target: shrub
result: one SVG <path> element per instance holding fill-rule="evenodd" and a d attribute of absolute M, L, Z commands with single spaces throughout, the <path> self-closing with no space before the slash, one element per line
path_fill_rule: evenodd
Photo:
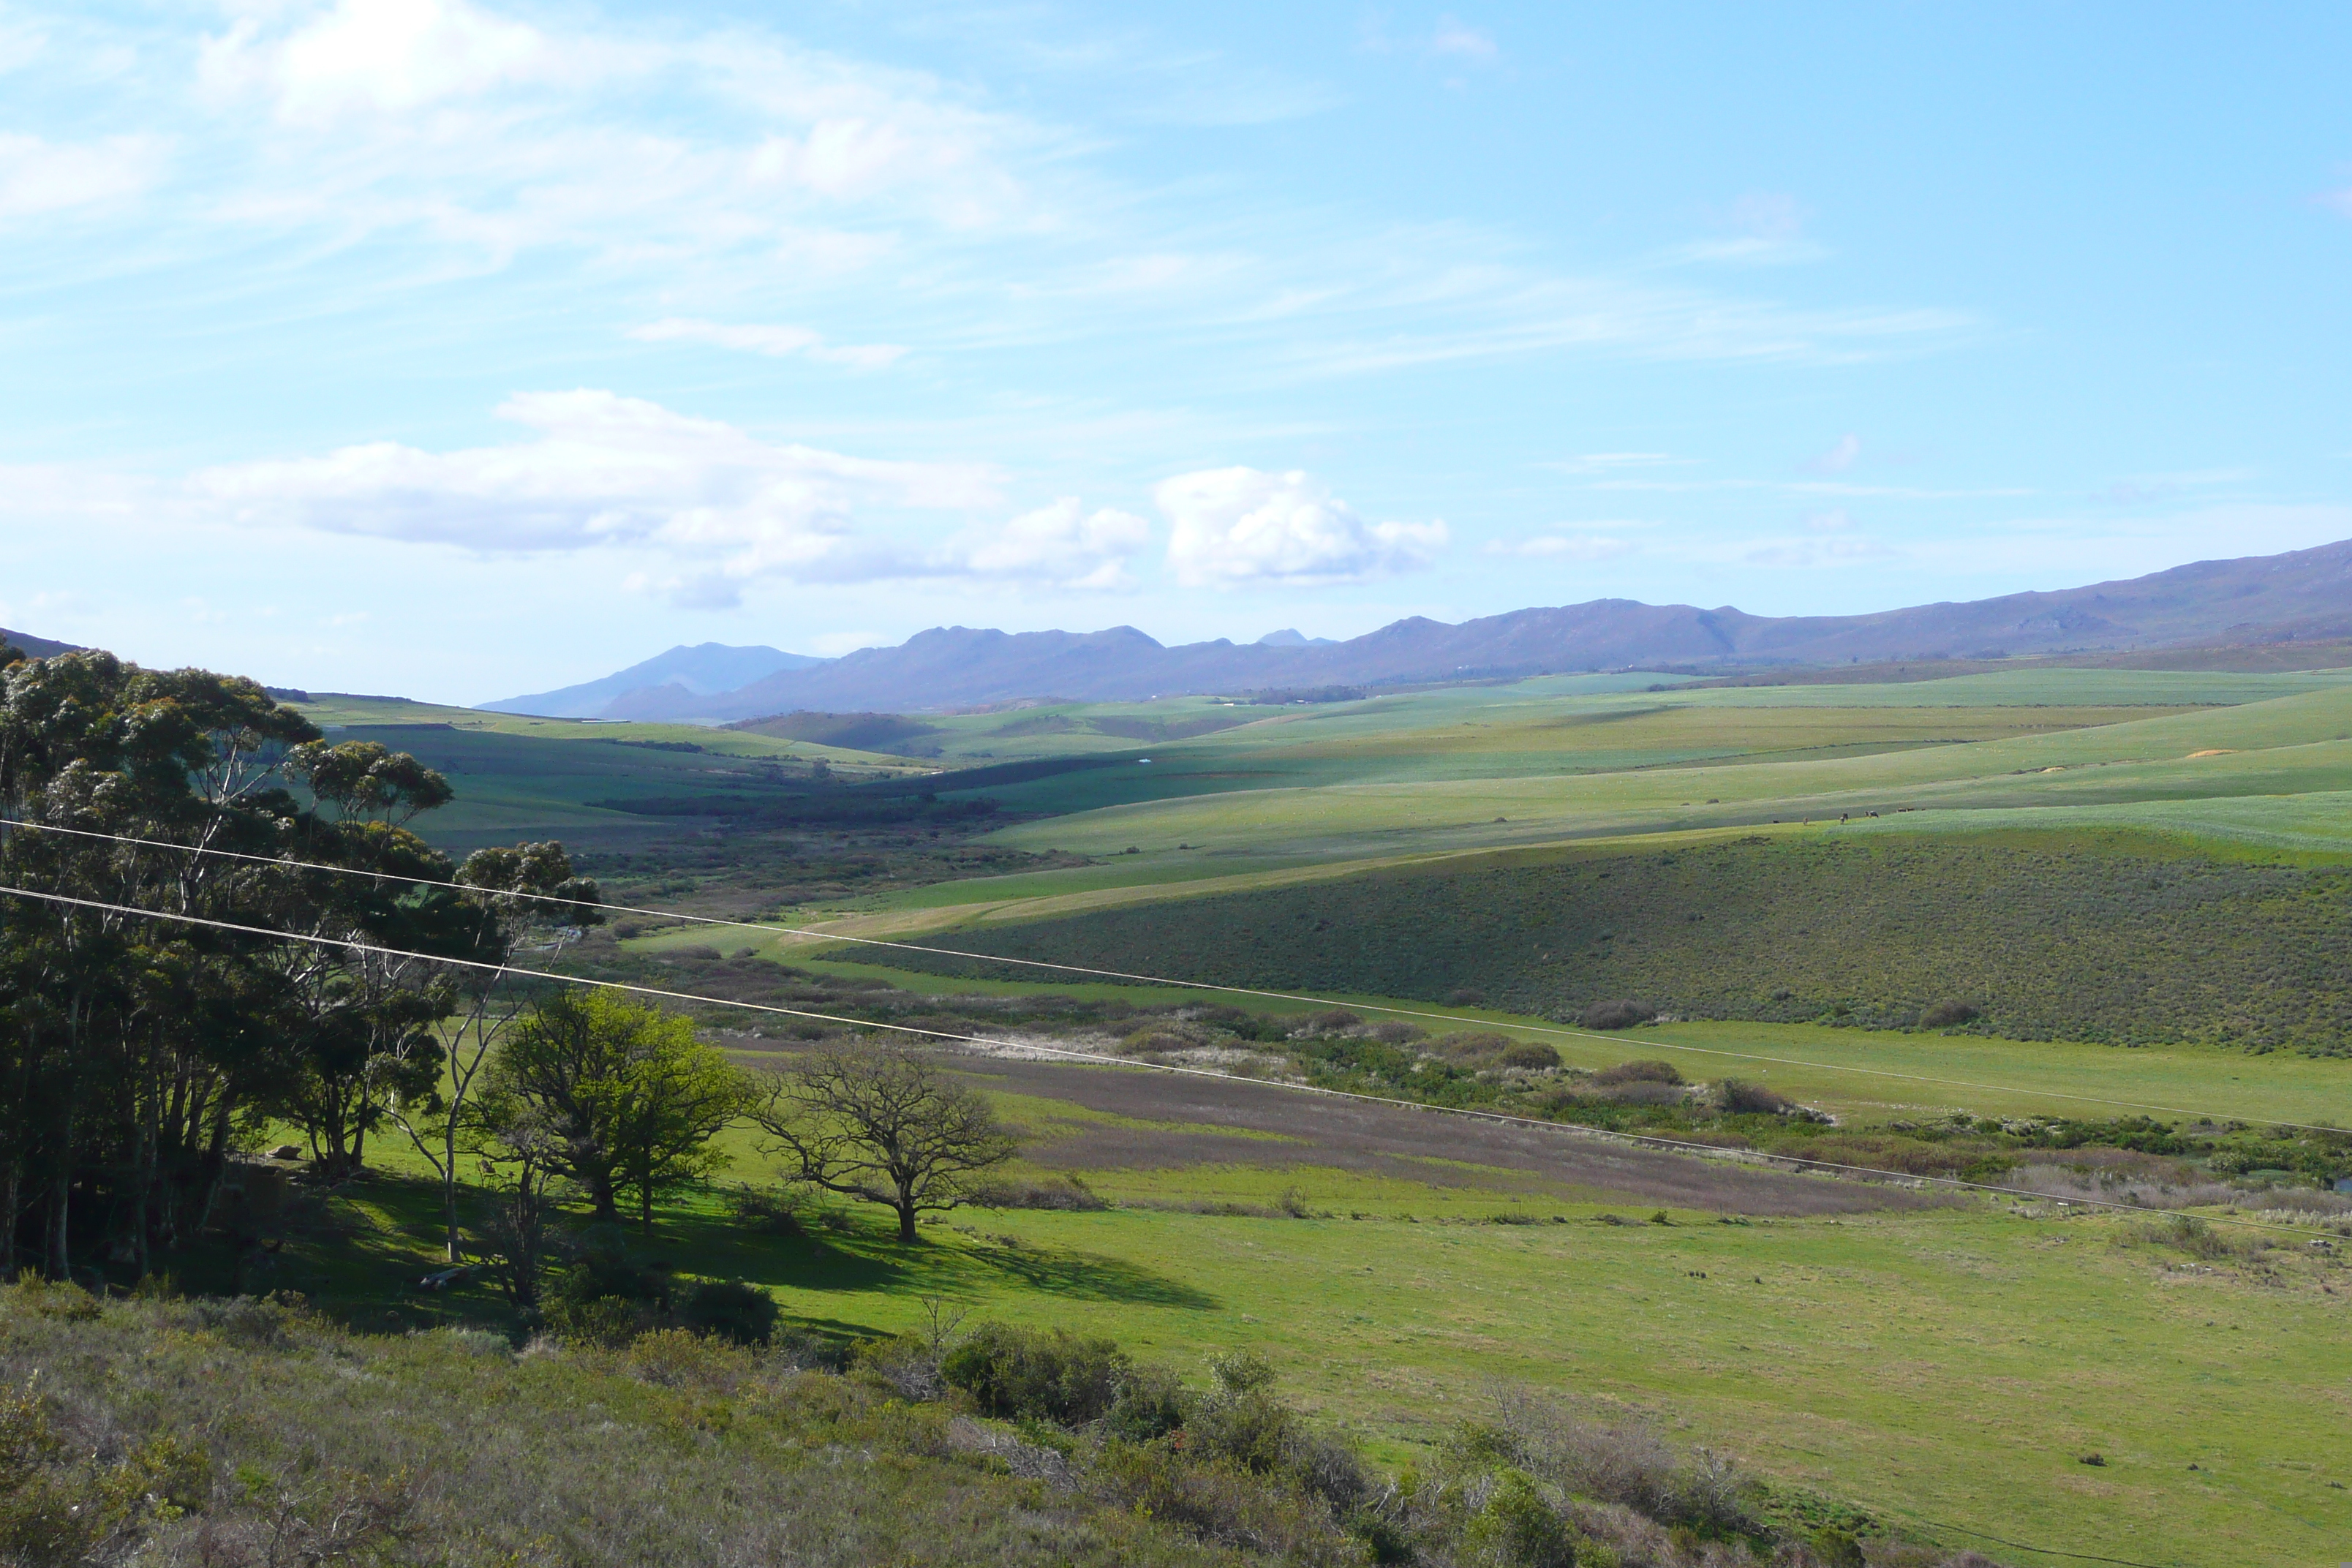
<path fill-rule="evenodd" d="M 1111 1205 L 1109 1201 L 1096 1194 L 1076 1175 L 1064 1175 L 1044 1180 L 991 1180 L 976 1183 L 968 1188 L 965 1202 L 975 1206 L 995 1209 L 1026 1209 L 1082 1212 L 1108 1210 Z"/>
<path fill-rule="evenodd" d="M 1949 1027 L 1971 1022 L 1979 1016 L 1979 1010 L 1972 1004 L 1954 999 L 1948 999 L 1931 1004 L 1921 1012 L 1918 1020 L 1919 1026 L 1929 1028 Z"/>
<path fill-rule="evenodd" d="M 1598 1030 L 1619 1030 L 1651 1023 L 1656 1015 L 1656 1010 L 1645 1005 L 1629 1000 L 1596 1002 L 1586 1006 L 1578 1016 L 1578 1022 L 1585 1028 Z"/>
<path fill-rule="evenodd" d="M 1517 1042 L 1504 1051 L 1501 1059 L 1502 1065 L 1507 1068 L 1528 1069 L 1556 1068 L 1561 1064 L 1559 1053 L 1552 1046 L 1538 1042 Z"/>
<path fill-rule="evenodd" d="M 949 1384 L 969 1393 L 982 1411 L 996 1416 L 1039 1418 L 1072 1426 L 1092 1422 L 1110 1413 L 1131 1370 L 1129 1360 L 1111 1339 L 1076 1337 L 1063 1330 L 1041 1332 L 1003 1324 L 985 1323 L 946 1352 L 940 1362 L 940 1376 Z"/>
<path fill-rule="evenodd" d="M 1496 1031 L 1481 1030 L 1451 1033 L 1436 1040 L 1431 1047 L 1434 1053 L 1449 1061 L 1464 1066 L 1481 1065 L 1498 1060 L 1517 1043 L 1512 1037 Z"/>
<path fill-rule="evenodd" d="M 1360 1027 L 1363 1021 L 1360 1016 L 1344 1008 L 1332 1008 L 1316 1012 L 1308 1016 L 1304 1022 L 1304 1027 L 1307 1032 L 1318 1035 L 1337 1034 Z"/>
<path fill-rule="evenodd" d="M 1678 1070 L 1672 1063 L 1661 1060 L 1630 1060 L 1604 1069 L 1595 1075 L 1594 1082 L 1601 1085 L 1613 1086 L 1640 1082 L 1647 1082 L 1675 1086 L 1682 1085 L 1685 1081 Z"/>
<path fill-rule="evenodd" d="M 1734 1079 L 1726 1079 L 1717 1086 L 1717 1099 L 1719 1106 L 1726 1113 L 1783 1114 L 1793 1109 L 1793 1102 L 1762 1086 Z"/>
<path fill-rule="evenodd" d="M 548 1302 L 544 1314 L 547 1328 L 556 1338 L 567 1343 L 616 1348 L 627 1344 L 657 1324 L 659 1314 L 650 1304 L 615 1297 L 598 1297 L 578 1300 L 558 1298 Z"/>
<path fill-rule="evenodd" d="M 767 1290 L 740 1281 L 705 1281 L 696 1287 L 680 1309 L 679 1318 L 688 1329 L 742 1345 L 765 1344 L 772 1335 L 780 1310 Z"/>
<path fill-rule="evenodd" d="M 798 1206 L 792 1194 L 783 1189 L 739 1184 L 730 1194 L 729 1205 L 733 1221 L 743 1229 L 761 1236 L 793 1237 L 804 1234 L 806 1230 L 796 1211 Z"/>
<path fill-rule="evenodd" d="M 1704 1535 L 1763 1534 L 1767 1531 L 1756 1509 L 1756 1489 L 1727 1458 L 1701 1448 L 1683 1457 L 1640 1420 L 1594 1418 L 1532 1394 L 1513 1392 L 1503 1398 L 1494 1425 L 1466 1426 L 1454 1441 L 1456 1453 L 1478 1462 L 1504 1461 L 1570 1493 L 1629 1508 L 1664 1525 L 1685 1527 Z"/>
<path fill-rule="evenodd" d="M 1130 1367 L 1120 1380 L 1112 1405 L 1102 1420 L 1106 1434 L 1124 1441 L 1140 1443 L 1161 1437 L 1184 1426 L 1192 1403 L 1174 1373 L 1160 1366 Z"/>
<path fill-rule="evenodd" d="M 1527 1475 L 1508 1468 L 1498 1476 L 1484 1503 L 1464 1529 L 1464 1541 L 1482 1561 L 1504 1568 L 1574 1568 L 1576 1556 L 1574 1538 L 1565 1522 L 1539 1496 Z"/>

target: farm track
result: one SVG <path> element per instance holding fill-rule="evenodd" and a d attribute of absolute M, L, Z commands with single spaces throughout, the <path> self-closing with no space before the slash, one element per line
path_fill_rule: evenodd
<path fill-rule="evenodd" d="M 1794 1216 L 1934 1206 L 1951 1200 L 1844 1179 L 1804 1175 L 1629 1145 L 1578 1129 L 1511 1125 L 1400 1104 L 1390 1106 L 1286 1091 L 1255 1082 L 1114 1068 L 996 1058 L 969 1061 L 961 1068 L 983 1089 L 1066 1102 L 1143 1125 L 1083 1125 L 1024 1150 L 1030 1163 L 1055 1169 L 1170 1169 L 1208 1164 L 1325 1167 L 1437 1185 L 1520 1191 L 1575 1203 L 1618 1203 L 1763 1216 Z"/>

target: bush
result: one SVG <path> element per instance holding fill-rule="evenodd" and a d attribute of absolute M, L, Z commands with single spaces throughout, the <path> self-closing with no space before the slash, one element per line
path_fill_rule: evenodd
<path fill-rule="evenodd" d="M 1783 1114 L 1794 1109 L 1794 1103 L 1765 1087 L 1733 1079 L 1726 1079 L 1717 1085 L 1717 1097 L 1719 1108 L 1727 1113 Z"/>
<path fill-rule="evenodd" d="M 1576 1556 L 1574 1538 L 1563 1520 L 1539 1497 L 1528 1478 L 1520 1471 L 1506 1469 L 1497 1478 L 1486 1500 L 1465 1527 L 1463 1539 L 1481 1561 L 1504 1568 L 1574 1568 Z"/>
<path fill-rule="evenodd" d="M 983 1413 L 1003 1417 L 1045 1419 L 1066 1426 L 1079 1426 L 1099 1419 L 1112 1410 L 1131 1371 L 1128 1357 L 1108 1338 L 1079 1338 L 1061 1330 L 1044 1332 L 995 1323 L 983 1324 L 944 1354 L 939 1365 L 942 1381 L 969 1394 Z"/>
<path fill-rule="evenodd" d="M 1561 1063 L 1558 1051 L 1549 1045 L 1538 1042 L 1518 1042 L 1504 1051 L 1501 1059 L 1503 1067 L 1528 1069 L 1557 1068 Z"/>
<path fill-rule="evenodd" d="M 1344 1008 L 1332 1008 L 1316 1012 L 1308 1016 L 1304 1022 L 1305 1031 L 1311 1034 L 1323 1035 L 1337 1034 L 1360 1027 L 1363 1021 L 1360 1016 Z"/>
<path fill-rule="evenodd" d="M 1606 1086 L 1615 1086 L 1638 1082 L 1649 1082 L 1675 1086 L 1682 1085 L 1685 1080 L 1672 1063 L 1661 1060 L 1631 1060 L 1604 1069 L 1595 1076 L 1594 1082 Z"/>
<path fill-rule="evenodd" d="M 730 1193 L 729 1205 L 732 1219 L 740 1227 L 759 1236 L 794 1237 L 805 1234 L 805 1228 L 798 1215 L 793 1194 L 782 1189 L 752 1187 L 747 1184 L 738 1185 Z"/>
<path fill-rule="evenodd" d="M 1979 1016 L 1979 1010 L 1973 1005 L 1960 1000 L 1948 999 L 1932 1004 L 1921 1011 L 1918 1020 L 1919 1026 L 1928 1028 L 1949 1027 L 1971 1022 Z"/>
<path fill-rule="evenodd" d="M 967 1190 L 966 1204 L 992 1209 L 1025 1209 L 1081 1212 L 1108 1210 L 1111 1203 L 1094 1192 L 1076 1175 L 1064 1175 L 1045 1180 L 991 1180 L 976 1183 Z"/>
<path fill-rule="evenodd" d="M 1132 1443 L 1149 1442 L 1175 1431 L 1185 1424 L 1192 1403 L 1174 1374 L 1161 1366 L 1131 1367 L 1122 1378 L 1111 1407 L 1103 1419 L 1103 1429 L 1108 1436 Z"/>
<path fill-rule="evenodd" d="M 1585 1007 L 1578 1016 L 1578 1022 L 1585 1028 L 1598 1030 L 1620 1030 L 1651 1023 L 1656 1016 L 1655 1008 L 1630 1000 L 1595 1002 Z"/>
<path fill-rule="evenodd" d="M 688 1329 L 742 1345 L 765 1344 L 772 1335 L 780 1312 L 773 1299 L 761 1288 L 740 1281 L 706 1281 L 698 1285 L 681 1307 L 678 1317 Z"/>
<path fill-rule="evenodd" d="M 1433 1044 L 1432 1050 L 1448 1061 L 1465 1066 L 1475 1066 L 1497 1061 L 1517 1043 L 1512 1037 L 1495 1031 L 1457 1031 L 1441 1037 Z"/>

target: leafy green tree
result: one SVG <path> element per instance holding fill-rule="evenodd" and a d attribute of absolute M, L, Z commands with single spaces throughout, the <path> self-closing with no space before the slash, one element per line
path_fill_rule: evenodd
<path fill-rule="evenodd" d="M 897 1213 L 900 1242 L 914 1242 L 919 1214 L 950 1209 L 964 1201 L 971 1176 L 1011 1159 L 1016 1146 L 982 1097 L 948 1079 L 929 1058 L 902 1047 L 864 1041 L 824 1045 L 767 1080 L 750 1113 L 774 1142 L 772 1150 L 792 1163 L 799 1179 L 839 1194 L 887 1206 Z"/>
<path fill-rule="evenodd" d="M 198 670 L 149 671 L 95 651 L 13 660 L 0 677 L 0 867 L 9 884 L 89 901 L 80 906 L 11 900 L 0 916 L 0 1003 L 12 1017 L 3 1072 L 14 1091 L 0 1103 L 0 1216 L 12 1241 L 28 1195 L 40 1213 L 41 1259 L 51 1275 L 71 1275 L 76 1189 L 107 1214 L 142 1270 L 152 1241 L 198 1225 L 224 1167 L 233 1129 L 272 1079 L 279 989 L 257 960 L 271 941 L 157 924 L 121 909 L 215 917 L 236 912 L 275 871 L 156 844 L 272 852 L 300 809 L 278 776 L 288 748 L 316 739 L 316 728 L 249 681 Z"/>
<path fill-rule="evenodd" d="M 458 1000 L 455 1024 L 410 1037 L 410 1049 L 434 1060 L 430 1091 L 399 1093 L 388 1110 L 437 1174 L 442 1186 L 446 1257 L 453 1263 L 464 1261 L 458 1201 L 462 1159 L 478 1087 L 497 1047 L 530 1005 L 530 993 L 510 984 L 504 969 L 518 947 L 536 936 L 550 964 L 566 943 L 602 920 L 600 889 L 593 879 L 575 876 L 562 843 L 547 842 L 477 850 L 454 873 L 457 890 L 438 889 L 442 900 L 420 908 L 435 918 L 434 942 L 419 948 L 467 961 L 451 982 Z M 445 932 L 438 922 L 445 913 L 451 922 Z"/>
<path fill-rule="evenodd" d="M 562 991 L 535 1003 L 491 1061 L 484 1110 L 499 1121 L 529 1114 L 550 1136 L 547 1168 L 581 1186 L 600 1221 L 618 1222 L 620 1195 L 634 1193 L 644 1229 L 651 1231 L 653 1205 L 660 1195 L 722 1167 L 726 1160 L 713 1140 L 746 1106 L 743 1080 L 720 1052 L 697 1040 L 690 1018 L 628 1002 L 620 993 L 600 989 Z"/>

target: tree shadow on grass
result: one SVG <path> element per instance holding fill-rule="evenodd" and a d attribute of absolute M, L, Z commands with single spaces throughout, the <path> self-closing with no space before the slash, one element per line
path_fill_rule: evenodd
<path fill-rule="evenodd" d="M 1218 1297 L 1125 1259 L 1056 1248 L 963 1246 L 929 1237 L 908 1246 L 877 1229 L 856 1228 L 792 1237 L 751 1237 L 720 1217 L 694 1214 L 665 1215 L 660 1240 L 673 1244 L 682 1262 L 700 1275 L 722 1274 L 752 1283 L 815 1291 L 865 1291 L 953 1297 L 1014 1287 L 1067 1299 L 1194 1310 L 1215 1310 Z"/>
<path fill-rule="evenodd" d="M 1024 1247 L 1019 1249 L 997 1248 L 965 1255 L 977 1268 L 1037 1290 L 1071 1299 L 1202 1310 L 1218 1310 L 1222 1300 L 1213 1294 L 1125 1260 L 1092 1254 Z"/>

